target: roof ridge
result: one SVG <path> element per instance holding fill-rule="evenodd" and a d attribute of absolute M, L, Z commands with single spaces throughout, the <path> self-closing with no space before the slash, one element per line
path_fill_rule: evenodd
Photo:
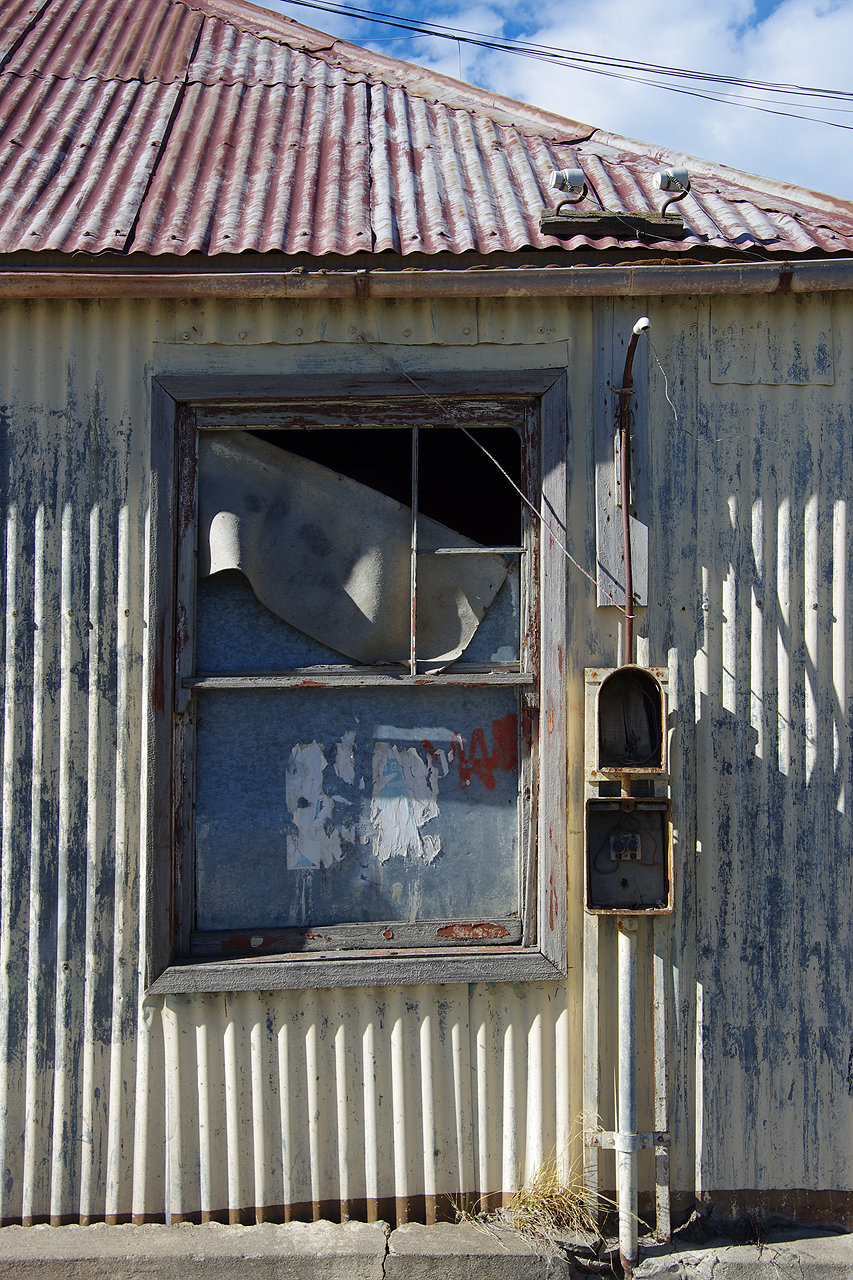
<path fill-rule="evenodd" d="M 522 132 L 566 143 L 580 142 L 592 136 L 597 127 L 555 114 L 401 60 L 372 52 L 245 0 L 169 0 L 191 10 L 263 38 L 279 41 L 288 46 L 335 63 L 345 70 L 356 72 L 391 86 L 403 88 L 413 96 L 440 101 L 446 106 L 485 115 L 499 123 L 515 125 Z"/>

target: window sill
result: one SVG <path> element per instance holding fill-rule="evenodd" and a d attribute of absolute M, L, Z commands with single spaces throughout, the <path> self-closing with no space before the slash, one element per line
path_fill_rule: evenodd
<path fill-rule="evenodd" d="M 536 948 L 494 947 L 443 949 L 440 954 L 417 952 L 342 952 L 204 962 L 171 965 L 146 989 L 149 995 L 234 991 L 418 985 L 484 982 L 560 981 L 567 973 L 566 959 L 553 961 Z"/>

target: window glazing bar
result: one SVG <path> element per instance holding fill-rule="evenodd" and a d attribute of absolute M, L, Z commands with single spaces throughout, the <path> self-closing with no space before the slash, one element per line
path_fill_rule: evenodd
<path fill-rule="evenodd" d="M 535 683 L 533 673 L 519 671 L 516 663 L 510 665 L 517 668 L 485 672 L 457 670 L 439 674 L 421 673 L 415 674 L 402 670 L 395 674 L 375 674 L 367 670 L 357 671 L 351 670 L 331 673 L 306 671 L 266 673 L 202 673 L 182 679 L 183 689 L 250 689 L 382 687 L 416 688 L 453 685 L 531 686 Z"/>
<path fill-rule="evenodd" d="M 518 546 L 491 546 L 465 547 L 454 547 L 427 549 L 418 550 L 418 555 L 465 555 L 498 554 L 508 555 L 515 554 L 522 554 L 526 553 L 526 548 Z"/>

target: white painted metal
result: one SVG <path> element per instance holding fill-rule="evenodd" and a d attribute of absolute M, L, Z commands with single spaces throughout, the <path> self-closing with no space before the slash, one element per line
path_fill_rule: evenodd
<path fill-rule="evenodd" d="M 669 975 L 669 942 L 670 920 L 656 916 L 653 922 L 653 1026 L 654 1052 L 654 1128 L 657 1135 L 666 1134 L 666 1139 L 655 1144 L 655 1230 L 657 1239 L 664 1241 L 671 1239 L 670 1161 L 669 1156 L 669 1069 L 670 1063 L 668 1025 Z"/>
<path fill-rule="evenodd" d="M 617 1198 L 619 1221 L 619 1250 L 624 1275 L 630 1280 L 638 1255 L 637 1110 L 637 949 L 638 919 L 626 916 L 617 918 L 618 956 L 618 1102 L 617 1127 L 615 1136 L 617 1171 Z"/>
<path fill-rule="evenodd" d="M 181 1216 L 340 1212 L 340 1200 L 351 1216 L 433 1212 L 441 1194 L 501 1196 L 548 1157 L 580 1161 L 582 1025 L 616 991 L 616 969 L 603 944 L 599 978 L 584 994 L 584 926 L 580 914 L 583 667 L 618 662 L 618 617 L 572 569 L 569 634 L 563 660 L 569 687 L 570 958 L 566 984 L 433 987 L 146 997 L 141 966 L 149 812 L 144 780 L 151 673 L 145 667 L 147 561 L 149 381 L 152 371 L 364 369 L 363 316 L 355 303 L 329 307 L 330 341 L 307 346 L 307 315 L 319 336 L 326 304 L 265 303 L 250 339 L 228 343 L 248 323 L 226 302 L 192 308 L 163 303 L 21 303 L 0 308 L 5 623 L 0 934 L 0 1048 L 5 1090 L 0 1111 L 0 1215 L 3 1221 Z M 696 1191 L 728 1209 L 749 1191 L 787 1196 L 797 1212 L 853 1185 L 853 1130 L 848 1091 L 851 960 L 851 593 L 849 476 L 853 473 L 850 301 L 844 294 L 831 299 L 832 383 L 711 383 L 709 304 L 700 298 L 637 300 L 635 312 L 648 311 L 677 421 L 651 353 L 647 363 L 651 486 L 649 607 L 636 624 L 651 663 L 668 663 L 676 900 L 668 954 L 654 947 L 671 994 L 669 1121 L 674 1209 Z M 434 304 L 430 343 L 413 351 L 404 309 L 371 303 L 394 355 L 424 369 L 520 368 L 544 362 L 569 371 L 569 546 L 585 565 L 594 560 L 595 482 L 589 443 L 593 418 L 593 303 L 555 304 L 553 327 L 570 342 L 544 342 L 543 301 L 501 303 L 505 340 L 492 325 L 488 305 Z M 773 328 L 775 297 L 738 299 L 741 343 Z M 614 1128 L 612 1035 L 602 1033 L 601 1126 Z M 806 345 L 826 331 L 826 306 L 802 295 L 797 330 Z M 652 1014 L 638 1021 L 638 1061 L 652 1061 Z M 653 1095 L 639 1088 L 638 1126 L 656 1129 Z M 603 1154 L 601 1187 L 613 1191 L 612 1156 Z M 589 984 L 599 928 L 588 925 Z M 640 1198 L 655 1188 L 640 1159 Z M 203 335 L 181 336 L 203 309 Z"/>

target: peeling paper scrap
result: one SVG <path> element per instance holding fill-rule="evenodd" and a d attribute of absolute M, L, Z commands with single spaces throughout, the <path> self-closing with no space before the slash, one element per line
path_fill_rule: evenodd
<path fill-rule="evenodd" d="M 241 431 L 199 434 L 199 501 L 198 570 L 200 578 L 234 568 L 245 573 L 259 600 L 279 617 L 336 651 L 364 664 L 405 662 L 409 659 L 411 510 L 378 491 Z M 468 645 L 507 574 L 507 564 L 499 553 L 470 556 L 420 556 L 418 567 L 418 647 L 426 668 L 437 669 L 456 660 Z M 480 545 L 426 517 L 418 518 L 423 545 L 476 548 Z"/>
<path fill-rule="evenodd" d="M 343 782 L 353 785 L 355 778 L 355 752 L 354 748 L 355 738 L 355 730 L 343 734 L 341 741 L 336 746 L 335 773 Z"/>
<path fill-rule="evenodd" d="M 321 744 L 315 741 L 310 744 L 297 744 L 292 748 L 286 778 L 286 804 L 297 834 L 287 833 L 287 869 L 313 869 L 331 866 L 342 859 L 341 832 L 333 827 L 335 798 L 323 792 L 323 772 L 327 765 Z"/>
<path fill-rule="evenodd" d="M 373 793 L 370 812 L 375 831 L 373 839 L 373 853 L 378 862 L 383 863 L 395 856 L 420 858 L 428 864 L 434 861 L 441 849 L 440 836 L 422 834 L 421 828 L 439 813 L 438 800 L 438 773 L 432 762 L 425 761 L 415 748 L 400 748 L 388 743 L 380 742 L 375 745 L 373 755 Z"/>

